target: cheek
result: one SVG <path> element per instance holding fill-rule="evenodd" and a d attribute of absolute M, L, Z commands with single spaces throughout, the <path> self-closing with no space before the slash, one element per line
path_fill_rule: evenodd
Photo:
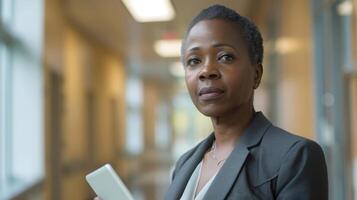
<path fill-rule="evenodd" d="M 242 94 L 243 101 L 249 101 L 251 98 L 253 94 L 254 88 L 254 78 L 253 80 L 252 76 L 247 76 L 242 80 L 244 81 L 242 85 L 241 83 L 241 89 L 243 96 Z"/>
<path fill-rule="evenodd" d="M 233 98 L 239 101 L 245 101 L 250 98 L 252 94 L 254 81 L 250 73 L 248 72 L 240 72 L 239 75 L 230 77 L 231 86 L 232 84 L 233 86 L 231 91 L 230 91 Z"/>
<path fill-rule="evenodd" d="M 192 73 L 187 73 L 186 71 L 185 77 L 185 81 L 187 89 L 191 96 L 192 98 L 192 96 L 195 92 L 197 86 L 196 83 L 195 79 Z"/>

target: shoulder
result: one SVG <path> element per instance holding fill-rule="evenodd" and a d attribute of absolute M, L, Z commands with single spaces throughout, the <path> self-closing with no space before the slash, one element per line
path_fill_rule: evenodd
<path fill-rule="evenodd" d="M 320 163 L 324 164 L 325 160 L 323 151 L 319 144 L 314 141 L 288 132 L 282 129 L 272 125 L 266 131 L 260 143 L 257 147 L 250 150 L 252 157 L 254 157 L 253 161 L 254 160 L 259 162 L 260 166 L 264 166 L 266 172 L 272 176 L 278 173 L 283 164 L 288 161 L 293 162 L 299 159 L 301 160 L 309 158 L 307 161 L 311 162 L 312 159 L 316 159 Z"/>
<path fill-rule="evenodd" d="M 262 147 L 264 147 L 266 153 L 270 155 L 266 161 L 269 166 L 273 167 L 277 174 L 276 185 L 276 194 L 283 199 L 290 199 L 299 194 L 304 194 L 307 199 L 327 199 L 328 193 L 328 182 L 326 160 L 322 149 L 320 145 L 314 141 L 306 138 L 295 135 L 276 127 L 272 127 L 267 133 L 265 141 L 262 141 Z"/>
<path fill-rule="evenodd" d="M 296 160 L 310 162 L 313 160 L 317 160 L 324 161 L 324 154 L 322 149 L 320 145 L 316 142 L 310 139 L 305 138 L 288 132 L 278 127 L 272 126 L 271 130 L 268 130 L 264 143 L 262 140 L 262 145 L 269 149 L 268 152 L 273 150 L 275 154 L 280 161 L 281 162 L 277 162 L 281 164 L 286 164 L 287 161 L 292 161 Z"/>
<path fill-rule="evenodd" d="M 181 167 L 194 153 L 198 147 L 202 142 L 201 142 L 194 147 L 190 149 L 180 156 L 178 160 L 177 160 L 175 165 L 175 169 L 177 169 L 181 168 Z"/>
<path fill-rule="evenodd" d="M 322 149 L 318 143 L 312 140 L 293 134 L 275 126 L 270 126 L 263 137 L 260 145 L 264 150 L 268 154 L 280 160 L 289 153 L 305 149 L 304 153 L 322 153 Z"/>
<path fill-rule="evenodd" d="M 260 175 L 257 179 L 261 182 L 265 181 L 260 179 L 274 177 L 274 186 L 275 194 L 282 199 L 293 199 L 297 195 L 304 194 L 307 199 L 326 199 L 328 192 L 328 185 L 327 170 L 325 158 L 323 151 L 319 144 L 312 140 L 299 136 L 295 135 L 275 126 L 270 126 L 266 131 L 259 145 L 251 150 L 253 158 L 253 166 L 259 166 L 258 169 Z"/>

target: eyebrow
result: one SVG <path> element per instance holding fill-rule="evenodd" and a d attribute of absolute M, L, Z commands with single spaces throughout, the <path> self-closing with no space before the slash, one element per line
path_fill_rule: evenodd
<path fill-rule="evenodd" d="M 228 47 L 232 48 L 232 49 L 236 50 L 236 48 L 231 45 L 223 43 L 219 43 L 212 45 L 213 48 Z M 200 47 L 194 47 L 192 48 L 191 48 L 187 51 L 191 52 L 200 50 Z"/>

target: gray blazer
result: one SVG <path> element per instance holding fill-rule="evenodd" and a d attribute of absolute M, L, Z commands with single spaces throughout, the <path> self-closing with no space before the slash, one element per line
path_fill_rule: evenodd
<path fill-rule="evenodd" d="M 234 149 L 216 176 L 204 198 L 206 200 L 221 200 L 225 199 L 244 200 L 262 199 L 266 200 L 275 199 L 284 199 L 293 200 L 297 199 L 306 200 L 328 200 L 328 182 L 326 164 L 323 152 L 320 146 L 315 142 L 289 133 L 271 124 L 264 116 L 261 112 L 258 112 L 248 127 L 240 138 Z M 205 153 L 212 145 L 214 138 L 213 133 L 203 141 L 180 157 L 176 164 L 172 178 L 172 182 L 165 196 L 165 200 L 179 200 L 193 171 L 202 159 Z"/>

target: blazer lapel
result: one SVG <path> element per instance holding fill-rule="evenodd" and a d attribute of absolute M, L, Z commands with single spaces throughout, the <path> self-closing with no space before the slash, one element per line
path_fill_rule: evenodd
<path fill-rule="evenodd" d="M 264 116 L 261 112 L 255 114 L 254 118 L 247 129 L 245 130 L 234 149 L 218 173 L 204 197 L 205 200 L 220 200 L 225 199 L 231 188 L 239 176 L 240 171 L 244 166 L 245 161 L 249 154 L 249 149 L 258 145 L 266 130 L 271 124 Z M 188 181 L 196 167 L 202 159 L 205 153 L 212 145 L 214 138 L 214 134 L 212 134 L 204 140 L 197 148 L 194 152 L 183 165 L 175 174 L 175 177 L 168 190 L 165 196 L 165 200 L 176 200 L 180 199 L 183 192 L 184 191 Z"/>
<path fill-rule="evenodd" d="M 249 153 L 249 152 L 244 144 L 238 144 L 234 149 L 216 176 L 209 189 L 205 195 L 205 200 L 217 200 L 224 199 L 226 195 L 227 194 L 237 178 Z"/>
<path fill-rule="evenodd" d="M 198 145 L 197 149 L 193 154 L 184 164 L 180 169 L 180 170 L 175 172 L 175 177 L 168 190 L 165 196 L 165 200 L 173 199 L 176 200 L 180 199 L 189 179 L 197 165 L 200 163 L 205 153 L 212 145 L 214 139 L 214 135 L 213 133 L 205 139 L 202 143 Z"/>
<path fill-rule="evenodd" d="M 266 130 L 271 124 L 264 116 L 261 112 L 257 112 L 252 121 L 248 127 L 244 132 L 239 140 L 237 144 L 216 176 L 210 187 L 204 197 L 205 200 L 223 200 L 229 192 L 231 188 L 239 176 L 239 174 L 244 165 L 245 161 L 249 154 L 249 149 L 259 144 Z"/>

